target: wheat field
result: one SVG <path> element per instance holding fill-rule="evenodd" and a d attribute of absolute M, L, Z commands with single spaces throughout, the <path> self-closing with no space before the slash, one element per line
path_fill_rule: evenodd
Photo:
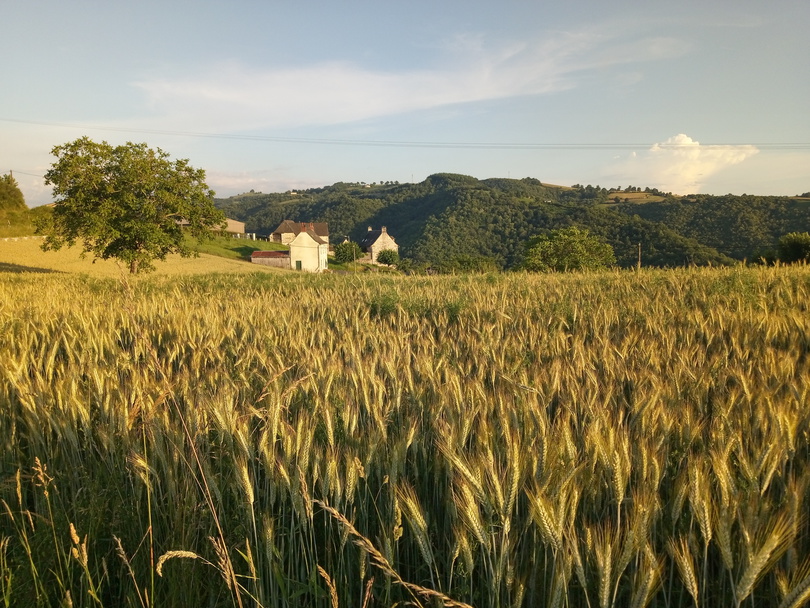
<path fill-rule="evenodd" d="M 759 606 L 799 608 L 810 598 L 810 536 L 807 503 L 810 480 L 810 267 L 675 270 L 534 276 L 516 273 L 470 277 L 306 276 L 289 273 L 105 278 L 60 274 L 0 273 L 0 596 L 7 606 L 326 606 L 619 607 Z"/>

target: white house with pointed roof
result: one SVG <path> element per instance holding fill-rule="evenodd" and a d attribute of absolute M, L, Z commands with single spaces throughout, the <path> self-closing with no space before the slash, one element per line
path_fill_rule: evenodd
<path fill-rule="evenodd" d="M 328 242 L 316 234 L 313 224 L 302 224 L 299 233 L 289 242 L 290 252 L 290 267 L 294 270 L 313 272 L 321 272 L 328 269 Z"/>

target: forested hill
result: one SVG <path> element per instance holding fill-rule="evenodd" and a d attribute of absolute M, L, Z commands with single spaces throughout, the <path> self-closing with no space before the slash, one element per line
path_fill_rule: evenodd
<path fill-rule="evenodd" d="M 457 174 L 436 174 L 417 184 L 384 183 L 371 185 L 342 183 L 296 192 L 265 194 L 253 192 L 215 201 L 230 217 L 246 222 L 247 231 L 268 235 L 285 219 L 329 222 L 332 243 L 346 236 L 358 242 L 369 225 L 378 228 L 384 224 L 400 245 L 400 254 L 416 263 L 446 270 L 489 267 L 510 268 L 520 264 L 527 239 L 553 228 L 577 225 L 604 237 L 613 247 L 620 265 L 635 265 L 640 242 L 644 265 L 669 266 L 731 263 L 734 259 L 753 258 L 765 255 L 774 248 L 779 237 L 789 231 L 810 231 L 810 199 L 742 196 L 697 196 L 682 198 L 648 189 L 632 188 L 620 191 L 591 186 L 567 188 L 545 184 L 534 178 L 481 180 Z"/>

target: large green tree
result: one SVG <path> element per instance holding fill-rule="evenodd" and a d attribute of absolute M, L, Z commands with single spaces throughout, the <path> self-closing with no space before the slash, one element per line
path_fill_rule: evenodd
<path fill-rule="evenodd" d="M 65 245 L 71 246 L 80 240 L 84 252 L 102 259 L 117 259 L 128 264 L 131 273 L 154 268 L 153 260 L 163 260 L 170 252 L 190 257 L 196 254 L 185 237 L 185 232 L 200 240 L 210 237 L 211 229 L 221 227 L 224 222 L 224 213 L 213 206 L 213 191 L 205 184 L 205 170 L 192 168 L 187 160 L 171 160 L 166 152 L 149 148 L 144 143 L 112 146 L 105 142 L 98 143 L 84 137 L 56 147 L 51 152 L 57 159 L 45 176 L 46 184 L 52 185 L 55 201 L 52 214 L 38 224 L 39 231 L 47 235 L 42 249 L 58 249 Z"/>
<path fill-rule="evenodd" d="M 599 270 L 615 264 L 616 260 L 612 247 L 602 239 L 576 227 L 571 227 L 562 229 L 552 230 L 547 234 L 535 237 L 528 242 L 524 264 L 526 270 L 542 272 L 558 271 Z"/>

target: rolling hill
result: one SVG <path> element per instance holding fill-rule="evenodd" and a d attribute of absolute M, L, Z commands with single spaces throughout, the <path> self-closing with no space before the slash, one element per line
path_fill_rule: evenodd
<path fill-rule="evenodd" d="M 620 191 L 591 186 L 561 187 L 543 183 L 534 178 L 481 180 L 463 175 L 439 173 L 417 184 L 341 184 L 295 192 L 265 194 L 253 192 L 215 201 L 229 216 L 246 222 L 248 231 L 268 235 L 283 219 L 329 222 L 333 242 L 346 237 L 358 241 L 368 226 L 386 225 L 399 243 L 401 255 L 416 264 L 443 270 L 483 267 L 514 268 L 521 264 L 524 244 L 532 236 L 551 229 L 577 225 L 605 238 L 613 247 L 620 265 L 626 267 L 636 265 L 640 243 L 644 265 L 667 266 L 722 264 L 769 255 L 782 233 L 810 230 L 810 202 L 802 198 L 700 195 L 682 198 L 653 189 Z"/>

